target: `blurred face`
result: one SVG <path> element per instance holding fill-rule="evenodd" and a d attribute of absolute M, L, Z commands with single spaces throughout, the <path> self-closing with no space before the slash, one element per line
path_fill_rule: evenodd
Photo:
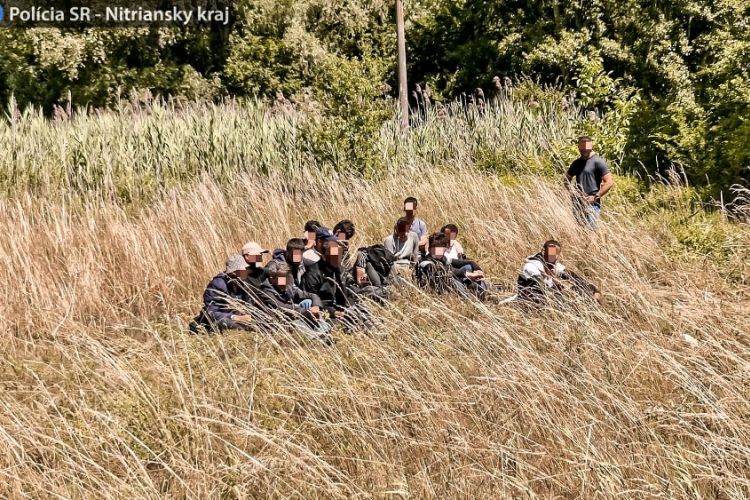
<path fill-rule="evenodd" d="M 281 290 L 285 289 L 285 288 L 287 284 L 287 276 L 283 275 L 285 276 L 273 276 L 271 279 L 273 286 L 278 289 Z"/>
<path fill-rule="evenodd" d="M 580 153 L 582 157 L 587 158 L 590 156 L 593 150 L 593 143 L 590 141 L 582 141 L 578 143 L 578 148 Z"/>
<path fill-rule="evenodd" d="M 261 262 L 262 262 L 263 258 L 261 254 L 245 254 L 244 257 L 246 262 L 250 264 L 255 264 Z"/>
<path fill-rule="evenodd" d="M 287 251 L 286 254 L 286 258 L 288 263 L 295 264 L 299 264 L 302 260 L 302 251 L 298 249 L 292 249 L 291 251 Z"/>
<path fill-rule="evenodd" d="M 411 227 L 407 224 L 399 224 L 397 228 L 397 233 L 400 238 L 406 238 Z"/>
<path fill-rule="evenodd" d="M 339 230 L 334 233 L 334 234 L 338 239 L 339 240 L 344 242 L 347 241 L 347 238 L 346 234 L 342 231 Z"/>
<path fill-rule="evenodd" d="M 315 232 L 313 231 L 308 231 L 306 234 L 306 248 L 312 248 L 315 244 Z"/>
<path fill-rule="evenodd" d="M 436 246 L 438 247 L 432 247 L 429 249 L 430 253 L 434 258 L 439 259 L 443 257 L 446 251 L 446 248 L 441 246 Z"/>
<path fill-rule="evenodd" d="M 333 267 L 336 268 L 340 267 L 343 257 L 343 249 L 337 245 L 331 245 L 325 254 L 327 262 Z"/>
<path fill-rule="evenodd" d="M 230 278 L 243 280 L 244 279 L 248 277 L 249 272 L 246 268 L 245 270 L 241 270 L 230 273 L 228 275 Z"/>
<path fill-rule="evenodd" d="M 409 218 L 413 217 L 416 213 L 417 209 L 416 205 L 412 202 L 409 202 L 404 204 L 404 210 L 406 214 Z"/>
<path fill-rule="evenodd" d="M 555 264 L 558 259 L 562 249 L 552 246 L 544 250 L 544 253 L 543 253 L 545 261 L 551 264 Z"/>
<path fill-rule="evenodd" d="M 451 241 L 455 240 L 457 237 L 457 232 L 453 231 L 449 230 L 451 229 L 446 229 L 445 232 L 445 234 L 449 237 Z"/>

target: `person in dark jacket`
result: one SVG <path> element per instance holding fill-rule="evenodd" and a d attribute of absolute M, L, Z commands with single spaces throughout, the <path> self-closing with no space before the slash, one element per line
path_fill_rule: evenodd
<path fill-rule="evenodd" d="M 265 307 L 269 310 L 282 312 L 294 325 L 300 328 L 311 338 L 319 339 L 321 335 L 328 335 L 330 328 L 320 317 L 320 310 L 323 304 L 318 296 L 313 293 L 307 292 L 294 285 L 290 275 L 290 267 L 285 262 L 271 261 L 266 268 L 270 276 L 269 281 L 263 283 L 258 294 Z"/>
<path fill-rule="evenodd" d="M 540 304 L 549 293 L 558 293 L 568 287 L 572 288 L 577 291 L 591 296 L 600 303 L 602 299 L 600 291 L 596 287 L 566 267 L 559 261 L 562 248 L 560 243 L 555 240 L 550 240 L 544 243 L 542 251 L 535 255 L 528 257 L 522 270 L 518 277 L 519 298 Z"/>
<path fill-rule="evenodd" d="M 248 265 L 248 275 L 246 280 L 252 287 L 259 288 L 263 282 L 269 278 L 268 273 L 262 265 L 263 255 L 269 253 L 268 250 L 264 249 L 256 242 L 249 242 L 244 245 L 242 249 L 243 256 Z"/>
<path fill-rule="evenodd" d="M 286 245 L 286 249 L 274 249 L 272 256 L 272 261 L 284 262 L 289 265 L 292 278 L 295 286 L 301 287 L 301 279 L 306 270 L 302 255 L 305 250 L 305 240 L 298 238 L 291 238 Z"/>
<path fill-rule="evenodd" d="M 302 278 L 302 289 L 308 292 L 316 294 L 321 300 L 323 307 L 330 315 L 332 319 L 341 321 L 350 329 L 370 326 L 370 315 L 366 307 L 355 294 L 351 292 L 349 288 L 350 282 L 341 266 L 345 249 L 341 243 L 335 239 L 331 240 L 326 239 L 322 243 L 323 258 L 314 264 L 308 267 Z"/>
<path fill-rule="evenodd" d="M 244 280 L 248 276 L 247 264 L 242 255 L 233 255 L 227 260 L 225 271 L 214 277 L 208 285 L 203 296 L 204 305 L 200 313 L 190 324 L 190 332 L 195 335 L 202 328 L 221 331 L 232 329 L 250 330 L 254 318 L 249 312 L 255 303 L 247 284 Z"/>
<path fill-rule="evenodd" d="M 467 291 L 471 292 L 479 298 L 484 299 L 488 290 L 488 286 L 484 279 L 484 274 L 478 264 L 471 260 L 451 258 L 448 254 L 450 247 L 450 238 L 444 233 L 435 233 L 429 236 L 428 245 L 429 251 L 421 256 L 416 269 L 416 277 L 419 286 L 440 293 L 448 291 L 456 291 L 460 293 Z"/>

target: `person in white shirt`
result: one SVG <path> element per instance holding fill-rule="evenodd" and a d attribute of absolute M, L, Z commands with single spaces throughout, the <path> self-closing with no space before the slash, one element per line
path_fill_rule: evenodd
<path fill-rule="evenodd" d="M 450 247 L 446 255 L 450 259 L 467 259 L 463 248 L 461 244 L 457 239 L 458 233 L 458 227 L 454 224 L 446 224 L 440 231 L 444 233 L 450 238 Z"/>
<path fill-rule="evenodd" d="M 550 240 L 544 243 L 542 251 L 535 255 L 528 257 L 517 280 L 520 298 L 541 304 L 549 293 L 559 292 L 569 287 L 594 298 L 597 302 L 602 303 L 601 293 L 597 288 L 569 269 L 560 262 L 561 244 L 555 240 Z"/>

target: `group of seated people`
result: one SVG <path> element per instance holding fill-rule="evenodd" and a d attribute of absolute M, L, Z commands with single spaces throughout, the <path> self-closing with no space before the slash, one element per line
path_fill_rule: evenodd
<path fill-rule="evenodd" d="M 388 301 L 390 287 L 411 277 L 419 287 L 437 293 L 453 292 L 462 295 L 470 294 L 483 301 L 490 296 L 491 288 L 478 264 L 467 257 L 458 239 L 458 226 L 446 224 L 440 232 L 429 234 L 425 222 L 416 217 L 418 200 L 409 196 L 404 202 L 404 216 L 398 219 L 391 234 L 383 243 L 350 251 L 348 243 L 355 233 L 354 223 L 343 219 L 330 230 L 314 219 L 305 223 L 303 237 L 289 239 L 285 249 L 274 249 L 269 263 L 263 267 L 263 256 L 270 252 L 255 242 L 245 243 L 240 254 L 230 256 L 223 272 L 214 277 L 204 292 L 204 308 L 190 325 L 190 333 L 199 333 L 202 329 L 215 330 L 263 328 L 282 320 L 306 333 L 310 338 L 330 342 L 331 323 L 340 322 L 348 331 L 369 330 L 374 324 L 368 301 Z M 530 304 L 542 304 L 549 292 L 562 291 L 565 283 L 599 301 L 602 297 L 597 289 L 559 262 L 561 243 L 551 240 L 544 244 L 542 252 L 528 258 L 518 278 L 518 299 Z"/>

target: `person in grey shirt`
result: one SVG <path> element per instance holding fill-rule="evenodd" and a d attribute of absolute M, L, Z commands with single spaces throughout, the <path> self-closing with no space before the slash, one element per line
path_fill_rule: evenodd
<path fill-rule="evenodd" d="M 578 221 L 587 224 L 591 230 L 596 230 L 598 226 L 598 219 L 600 214 L 602 197 L 613 187 L 614 182 L 605 160 L 593 152 L 593 141 L 588 136 L 583 136 L 578 139 L 578 148 L 581 156 L 573 162 L 564 176 L 564 184 L 573 196 L 574 204 L 574 212 Z M 575 178 L 575 187 L 570 183 Z"/>
<path fill-rule="evenodd" d="M 418 206 L 417 198 L 409 196 L 404 201 L 404 208 L 405 216 L 408 220 L 411 226 L 411 230 L 417 234 L 419 238 L 419 249 L 425 249 L 428 242 L 428 230 L 425 222 L 422 220 L 416 217 Z"/>
<path fill-rule="evenodd" d="M 395 260 L 394 265 L 401 267 L 410 267 L 417 261 L 419 254 L 419 236 L 411 228 L 410 222 L 406 217 L 402 217 L 396 223 L 393 234 L 389 235 L 384 242 L 384 247 L 393 253 Z"/>

